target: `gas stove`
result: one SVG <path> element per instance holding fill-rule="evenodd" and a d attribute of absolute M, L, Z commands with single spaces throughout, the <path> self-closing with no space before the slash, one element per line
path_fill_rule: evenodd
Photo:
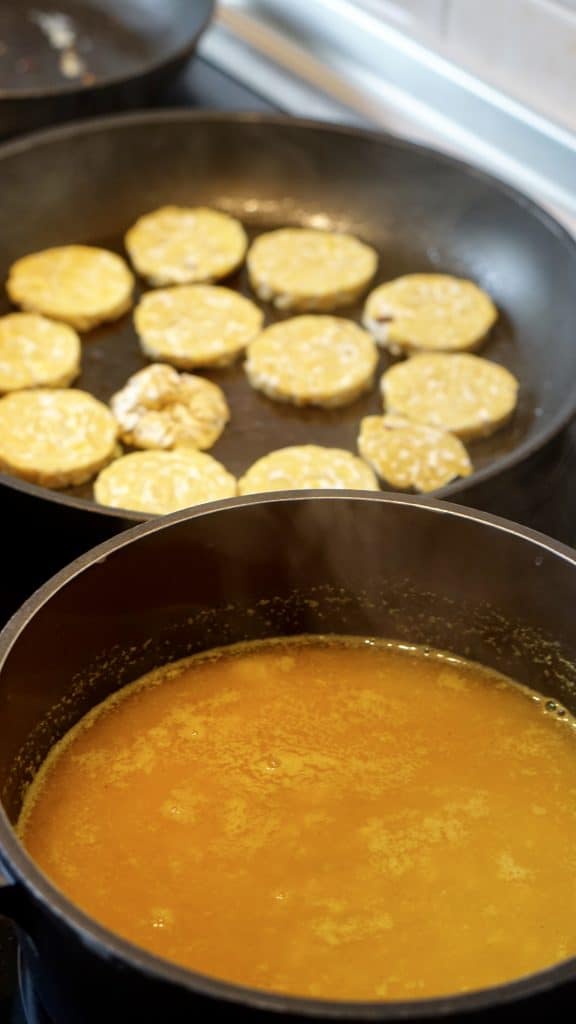
<path fill-rule="evenodd" d="M 531 464 L 520 467 L 514 478 L 499 485 L 482 507 L 523 523 L 576 547 L 576 426 L 572 426 L 535 457 Z M 211 52 L 209 46 L 203 49 L 204 56 L 193 60 L 184 79 L 171 95 L 163 98 L 162 105 L 184 106 L 232 110 L 275 111 L 307 114 L 306 110 L 295 110 L 292 103 L 271 102 L 269 93 L 265 96 L 225 73 L 205 55 Z M 17 938 L 12 928 L 0 918 L 0 1023 L 5 1024 L 66 1024 L 66 1021 L 52 1021 L 38 1001 L 30 973 L 19 963 Z M 0 597 L 0 624 L 45 579 L 79 552 L 73 550 L 73 539 L 62 537 L 62 543 L 50 562 L 39 567 L 29 558 L 28 577 L 26 559 L 22 556 L 19 578 L 5 580 Z M 19 546 L 19 530 L 25 539 L 30 523 L 19 521 L 18 510 L 8 507 L 6 515 L 11 529 L 10 543 Z M 327 110 L 327 116 L 334 116 L 334 110 Z"/>

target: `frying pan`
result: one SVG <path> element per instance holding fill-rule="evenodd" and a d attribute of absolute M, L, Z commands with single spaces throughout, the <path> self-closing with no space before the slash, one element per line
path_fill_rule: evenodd
<path fill-rule="evenodd" d="M 132 106 L 144 106 L 182 70 L 210 19 L 214 5 L 213 0 L 165 0 L 154 4 L 147 0 L 60 0 L 56 3 L 29 0 L 0 0 L 0 137 L 80 116 L 86 116 Z"/>
<path fill-rule="evenodd" d="M 168 111 L 140 113 L 68 126 L 7 145 L 0 152 L 0 195 L 10 196 L 0 239 L 0 272 L 5 276 L 13 259 L 46 246 L 86 241 L 123 251 L 123 233 L 138 216 L 164 203 L 215 205 L 238 216 L 252 233 L 287 223 L 348 230 L 373 244 L 381 254 L 377 282 L 414 271 L 441 271 L 472 278 L 493 296 L 501 313 L 483 354 L 509 367 L 521 381 L 519 408 L 511 425 L 471 448 L 476 473 L 443 489 L 442 495 L 465 495 L 472 503 L 484 487 L 540 450 L 574 416 L 576 402 L 576 243 L 547 213 L 518 192 L 470 166 L 429 149 L 374 132 L 264 115 Z M 249 388 L 241 364 L 206 374 L 225 388 L 233 419 L 212 453 L 234 473 L 240 474 L 257 458 L 276 447 L 309 442 L 355 449 L 359 420 L 368 413 L 381 411 L 377 388 L 341 410 L 303 410 L 271 401 Z M 77 385 L 106 401 L 144 362 L 129 316 L 89 333 L 84 341 L 82 374 Z M 5 485 L 80 513 L 101 516 L 111 533 L 146 516 L 103 508 L 92 502 L 90 484 L 65 492 L 53 492 L 3 476 Z M 244 271 L 226 283 L 249 293 Z M 1 300 L 0 313 L 10 309 L 6 299 Z M 344 315 L 359 316 L 359 309 L 347 309 Z M 390 361 L 383 353 L 381 369 Z"/>

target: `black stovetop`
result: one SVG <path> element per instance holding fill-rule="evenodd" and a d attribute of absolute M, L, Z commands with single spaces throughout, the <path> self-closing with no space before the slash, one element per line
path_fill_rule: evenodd
<path fill-rule="evenodd" d="M 555 441 L 529 465 L 475 503 L 488 510 L 526 524 L 576 547 L 576 424 Z M 9 544 L 5 546 L 4 574 L 0 594 L 0 625 L 37 586 L 80 552 L 74 547 L 74 538 L 59 536 L 53 532 L 44 538 L 44 548 L 52 547 L 51 556 L 40 563 L 30 544 L 31 531 L 38 534 L 37 522 L 33 522 L 34 510 L 26 514 L 19 506 L 16 492 L 6 490 L 2 498 L 5 538 L 9 534 Z M 202 59 L 196 57 L 191 63 L 180 85 L 168 96 L 163 96 L 162 105 L 235 110 L 270 111 L 279 109 Z M 50 1022 L 36 1002 L 32 989 L 26 976 L 19 981 L 17 962 L 17 940 L 11 928 L 0 918 L 0 1024 L 65 1024 L 65 1022 Z M 96 543 L 102 538 L 95 536 L 91 543 Z M 19 571 L 9 571 L 16 564 Z"/>

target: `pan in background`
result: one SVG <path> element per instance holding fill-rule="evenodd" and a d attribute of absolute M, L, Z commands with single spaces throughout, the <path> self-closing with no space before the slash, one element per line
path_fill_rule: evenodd
<path fill-rule="evenodd" d="M 511 425 L 471 448 L 476 473 L 443 489 L 442 495 L 473 495 L 535 454 L 568 423 L 576 410 L 576 242 L 545 212 L 518 192 L 468 165 L 430 150 L 380 133 L 271 116 L 167 111 L 134 114 L 65 127 L 4 146 L 0 154 L 0 194 L 11 195 L 0 241 L 0 272 L 5 278 L 10 262 L 27 252 L 72 241 L 99 244 L 121 251 L 124 231 L 141 214 L 165 203 L 214 205 L 237 215 L 253 233 L 281 225 L 303 224 L 351 231 L 375 246 L 381 254 L 377 282 L 411 271 L 442 271 L 474 279 L 494 297 L 501 315 L 483 354 L 509 367 L 521 381 L 520 406 Z M 240 364 L 205 374 L 222 384 L 231 406 L 232 421 L 212 451 L 236 476 L 273 448 L 307 442 L 354 449 L 361 416 L 381 409 L 377 389 L 340 410 L 304 410 L 274 402 L 250 388 Z M 76 384 L 105 401 L 144 363 L 129 316 L 85 335 L 82 374 Z M 5 485 L 80 513 L 96 512 L 111 533 L 146 516 L 104 508 L 92 502 L 90 484 L 64 493 L 42 489 L 4 475 Z M 244 272 L 227 283 L 248 291 Z M 345 309 L 340 314 L 358 316 L 359 309 Z M 384 370 L 389 358 L 382 353 L 380 368 Z M 0 313 L 10 308 L 4 297 Z"/>
<path fill-rule="evenodd" d="M 55 3 L 38 0 L 0 0 L 0 137 L 72 118 L 136 106 L 144 106 L 184 68 L 213 12 L 213 0 L 61 0 Z"/>

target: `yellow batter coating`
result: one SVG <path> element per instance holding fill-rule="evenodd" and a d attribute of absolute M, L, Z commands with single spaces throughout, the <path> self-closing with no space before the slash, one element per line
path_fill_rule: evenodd
<path fill-rule="evenodd" d="M 131 453 L 117 460 L 100 473 L 94 485 L 95 498 L 101 504 L 151 514 L 166 514 L 201 503 L 234 496 L 237 492 L 236 480 L 223 466 L 209 455 L 189 449 L 179 449 L 171 451 L 146 451 Z"/>
<path fill-rule="evenodd" d="M 124 387 L 111 398 L 111 407 L 120 428 L 120 437 L 126 444 L 143 449 L 171 449 L 177 447 L 209 449 L 218 439 L 230 417 L 229 409 L 223 392 L 217 385 L 206 379 L 189 374 L 180 373 L 166 364 L 152 364 L 130 377 Z"/>
<path fill-rule="evenodd" d="M 219 280 L 234 271 L 243 261 L 248 239 L 240 222 L 225 213 L 203 207 L 193 208 L 166 206 L 142 216 L 126 234 L 125 245 L 135 269 L 153 285 L 181 284 Z"/>
<path fill-rule="evenodd" d="M 142 350 L 148 357 L 168 362 L 182 369 L 228 365 L 233 362 L 259 332 L 263 321 L 263 313 L 249 300 L 227 288 L 205 285 L 192 285 L 161 289 L 145 294 L 135 309 L 134 319 Z"/>
<path fill-rule="evenodd" d="M 267 328 L 250 344 L 245 368 L 252 386 L 274 399 L 299 405 L 338 406 L 349 403 L 371 386 L 378 359 L 376 348 L 369 334 L 349 320 L 330 316 L 304 315 L 275 324 Z"/>
<path fill-rule="evenodd" d="M 464 440 L 489 436 L 506 424 L 512 416 L 517 403 L 518 383 L 515 377 L 503 367 L 473 354 L 437 354 L 418 355 L 389 369 L 382 377 L 381 385 L 386 411 L 415 421 L 450 431 Z"/>
<path fill-rule="evenodd" d="M 398 354 L 415 351 L 465 351 L 479 347 L 497 318 L 497 310 L 489 296 L 471 281 L 441 274 L 410 274 L 381 285 L 369 294 L 364 308 L 363 323 L 379 344 Z"/>
<path fill-rule="evenodd" d="M 428 492 L 438 489 L 456 478 L 469 476 L 472 471 L 472 465 L 465 448 L 459 439 L 446 431 L 412 422 L 403 418 L 386 416 L 369 416 L 362 419 L 358 443 L 359 453 L 387 485 L 403 490 L 414 489 L 420 492 Z"/>
<path fill-rule="evenodd" d="M 280 490 L 316 488 L 339 488 L 366 490 L 378 490 L 378 482 L 370 466 L 346 450 L 312 445 L 287 447 L 277 450 L 257 460 L 239 481 L 239 494 L 246 494 Z"/>
<path fill-rule="evenodd" d="M 14 313 L 0 317 L 0 393 L 36 387 L 66 387 L 79 375 L 80 368 L 81 342 L 75 330 L 64 324 L 55 322 L 37 314 Z"/>
<path fill-rule="evenodd" d="M 247 262 L 251 284 L 259 298 L 272 302 L 280 309 L 295 311 L 329 311 L 357 300 L 365 290 L 376 271 L 378 256 L 374 249 L 350 235 L 305 228 L 284 228 L 261 235 L 253 243 L 248 253 Z"/>
<path fill-rule="evenodd" d="M 117 424 L 110 410 L 90 394 L 76 389 L 39 389 L 11 393 L 0 399 L 0 468 L 23 479 L 52 488 L 59 489 L 85 482 L 93 476 L 115 456 L 117 449 Z"/>
<path fill-rule="evenodd" d="M 12 265 L 7 283 L 7 291 L 12 301 L 26 310 L 37 312 L 69 324 L 79 330 L 87 330 L 102 322 L 116 320 L 131 307 L 134 282 L 133 276 L 124 260 L 113 252 L 85 245 L 70 245 L 43 250 L 21 258 Z"/>

